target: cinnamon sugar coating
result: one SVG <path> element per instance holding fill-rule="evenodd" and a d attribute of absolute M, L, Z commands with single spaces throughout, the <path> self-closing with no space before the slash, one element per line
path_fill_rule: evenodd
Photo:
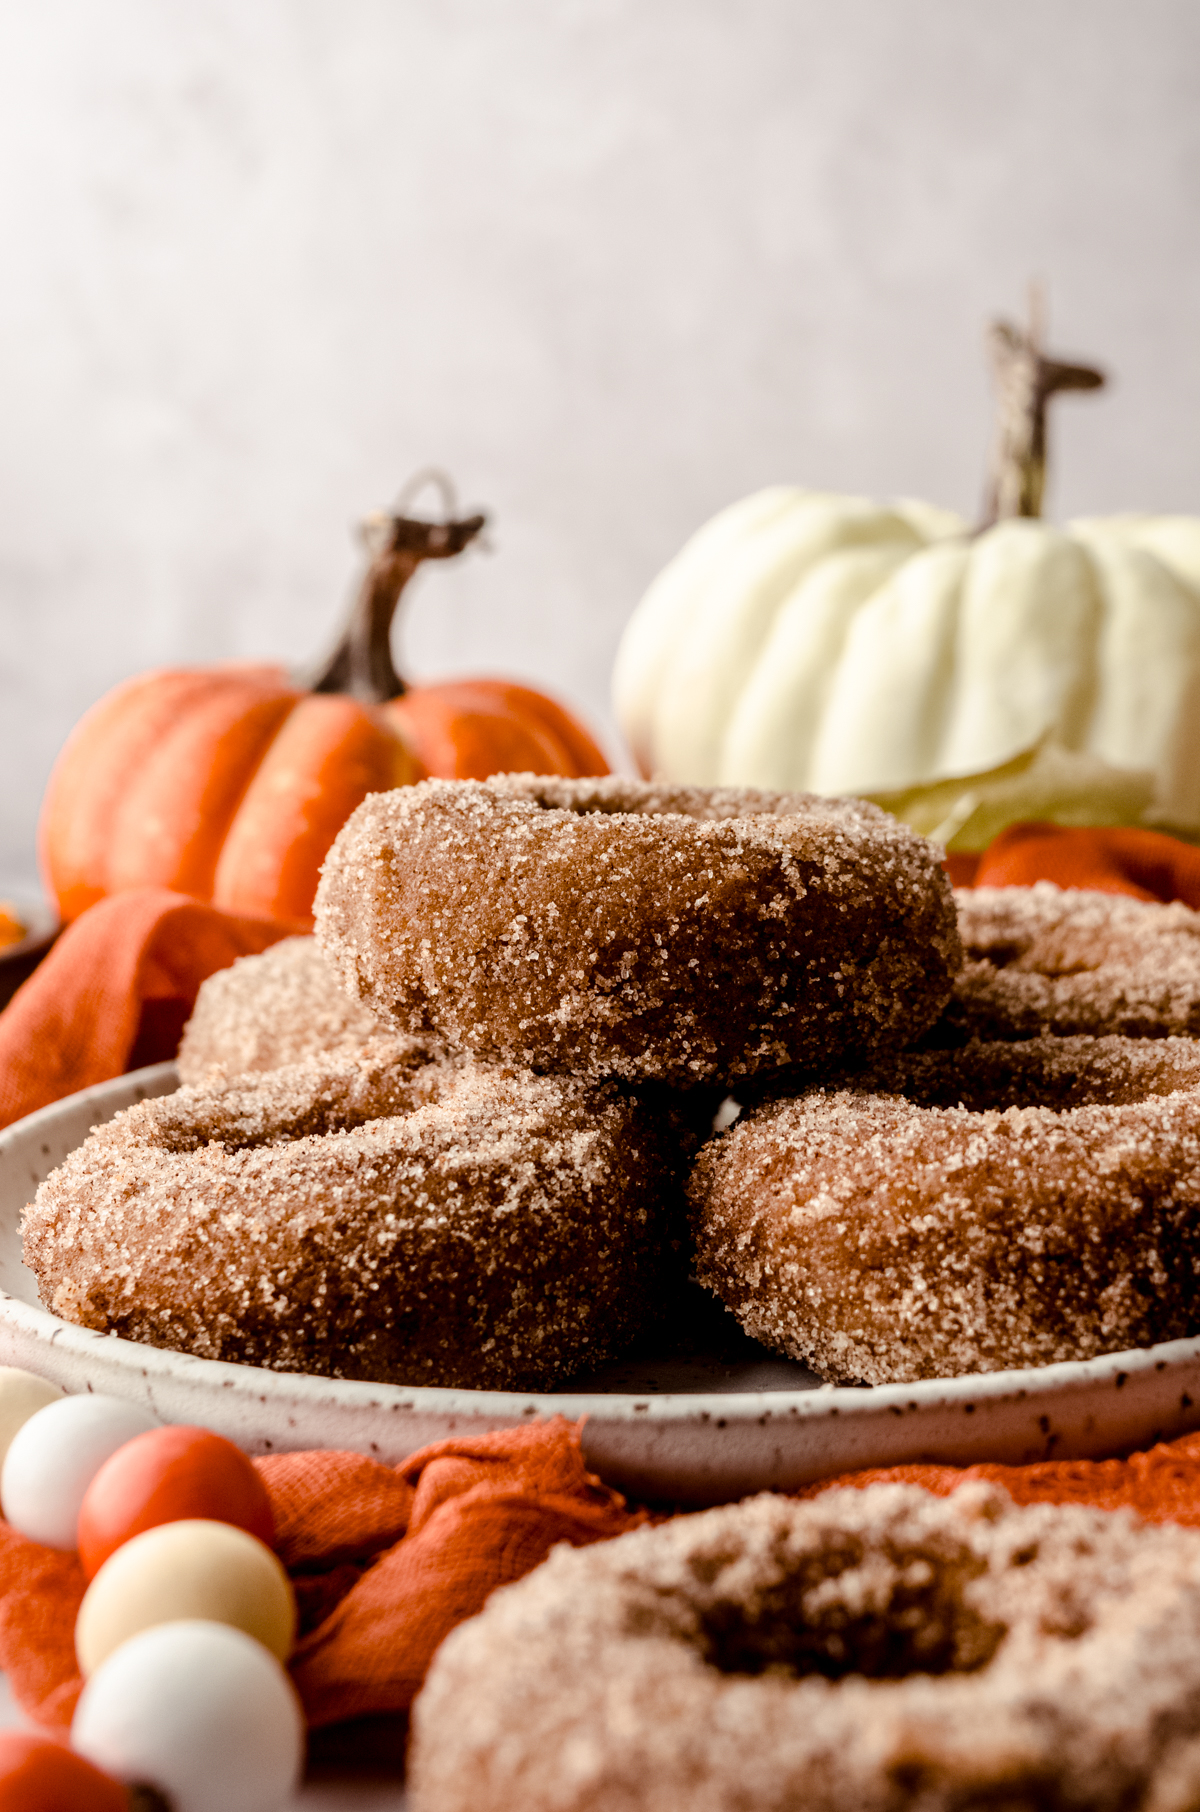
<path fill-rule="evenodd" d="M 353 1055 L 336 1054 L 138 1104 L 98 1129 L 42 1184 L 24 1219 L 24 1250 L 46 1304 L 64 1320 L 204 1357 L 332 1376 L 476 1388 L 541 1388 L 620 1351 L 656 1306 L 675 1209 L 667 1128 L 618 1088 L 456 1061 L 425 1063 L 410 1042 L 375 1039 Z"/>
<path fill-rule="evenodd" d="M 1179 902 L 1166 904 L 1089 891 L 1059 889 L 1046 881 L 1030 887 L 963 889 L 955 894 L 965 958 L 944 1023 L 984 1039 L 1027 1038 L 1044 1034 L 1120 1034 L 1133 1037 L 1200 1036 L 1200 914 Z"/>
<path fill-rule="evenodd" d="M 1014 1507 L 1002 1491 L 970 1481 L 944 1500 L 903 1484 L 832 1491 L 804 1503 L 769 1494 L 574 1550 L 561 1545 L 526 1579 L 500 1590 L 442 1643 L 414 1709 L 408 1792 L 413 1812 L 796 1812 L 1169 1812 L 1193 1812 L 1200 1787 L 1200 1532 L 1074 1506 Z"/>
<path fill-rule="evenodd" d="M 366 799 L 343 828 L 325 864 L 316 904 L 317 939 L 349 991 L 410 1034 L 436 1034 L 479 1057 L 519 1062 L 539 1071 L 693 1084 L 830 1058 L 859 1059 L 908 1041 L 933 1021 L 947 998 L 960 955 L 952 897 L 933 846 L 869 804 L 748 790 L 666 787 L 614 777 L 576 780 L 507 776 L 486 782 L 431 780 Z"/>
<path fill-rule="evenodd" d="M 354 1051 L 372 1037 L 387 1030 L 370 1010 L 346 993 L 310 935 L 286 938 L 261 954 L 245 956 L 207 978 L 200 988 L 193 1013 L 184 1029 L 176 1064 L 184 1084 L 199 1084 L 215 1070 L 229 1076 L 274 1069 L 324 1051 Z"/>
<path fill-rule="evenodd" d="M 1110 1037 L 1029 1040 L 902 1055 L 851 1085 L 825 1087 L 759 1105 L 701 1151 L 690 1180 L 700 1280 L 717 1294 L 751 1336 L 806 1363 L 829 1381 L 883 1384 L 1087 1358 L 1189 1335 L 1200 1325 L 1200 1043 L 1177 1038 L 1149 1042 Z"/>

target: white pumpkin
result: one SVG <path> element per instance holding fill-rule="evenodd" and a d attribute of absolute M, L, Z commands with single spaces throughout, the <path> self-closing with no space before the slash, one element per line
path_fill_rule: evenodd
<path fill-rule="evenodd" d="M 1200 836 L 1200 518 L 1129 516 L 1055 526 L 1019 515 L 975 533 L 951 513 L 905 499 L 889 504 L 780 486 L 745 498 L 706 523 L 652 584 L 627 627 L 617 658 L 614 687 L 618 718 L 642 773 L 680 782 L 746 785 L 873 797 L 953 848 L 982 848 L 1005 822 L 1031 816 L 1073 823 L 1152 823 Z"/>

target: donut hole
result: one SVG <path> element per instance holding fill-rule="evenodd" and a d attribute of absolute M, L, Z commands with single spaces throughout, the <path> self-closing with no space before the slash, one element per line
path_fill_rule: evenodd
<path fill-rule="evenodd" d="M 549 798 L 534 798 L 533 803 L 542 809 L 564 811 L 574 817 L 674 818 L 696 822 L 729 820 L 748 816 L 745 806 L 706 810 L 688 809 L 677 801 L 636 804 L 624 799 L 599 797 L 593 799 L 581 798 L 561 801 Z"/>
<path fill-rule="evenodd" d="M 306 1109 L 276 1114 L 241 1110 L 241 1105 L 231 1101 L 226 1110 L 216 1099 L 190 1121 L 180 1109 L 178 1119 L 163 1113 L 153 1142 L 161 1149 L 183 1156 L 211 1145 L 221 1145 L 226 1152 L 255 1151 L 274 1145 L 291 1145 L 299 1140 L 352 1131 L 384 1116 L 389 1110 L 374 1102 L 352 1105 L 341 1102 L 316 1102 Z M 392 1113 L 405 1113 L 417 1104 L 410 1099 L 392 1104 Z"/>
<path fill-rule="evenodd" d="M 967 961 L 985 962 L 995 968 L 1006 968 L 1018 962 L 1026 953 L 1029 947 L 1029 939 L 1007 938 L 998 938 L 993 942 L 969 942 L 964 938 L 964 956 Z"/>
<path fill-rule="evenodd" d="M 953 997 L 928 1046 L 948 1048 L 973 1030 L 981 1038 L 1024 1039 L 1050 1033 L 1057 1035 L 1115 1033 L 1147 1039 L 1200 1035 L 1200 915 L 1182 905 L 1056 888 L 1041 882 L 1030 888 L 983 889 L 957 892 L 958 927 L 966 959 L 956 978 Z"/>
<path fill-rule="evenodd" d="M 1107 901 L 1099 909 L 1066 911 L 1062 917 L 1038 924 L 1036 914 L 1025 924 L 999 921 L 985 912 L 978 921 L 960 911 L 960 931 L 967 960 L 985 963 L 996 969 L 1014 968 L 1051 977 L 1067 977 L 1091 974 L 1104 967 L 1129 968 L 1144 964 L 1147 958 L 1147 934 L 1153 921 L 1130 925 L 1112 921 L 1112 903 Z"/>
<path fill-rule="evenodd" d="M 567 786 L 550 777 L 526 780 L 522 777 L 521 782 L 511 781 L 508 788 L 519 798 L 542 810 L 563 812 L 574 817 L 698 817 L 701 813 L 688 809 L 689 795 L 674 789 L 657 787 L 651 790 L 639 784 L 635 786 L 609 777 L 606 782 L 590 787 L 576 780 Z M 713 816 L 734 816 L 732 808 L 726 813 L 714 812 Z"/>
<path fill-rule="evenodd" d="M 963 1108 L 975 1112 L 1031 1108 L 1063 1110 L 1095 1106 L 1131 1106 L 1200 1084 L 1200 1050 L 1192 1040 L 1158 1040 L 1135 1046 L 1123 1038 L 1035 1038 L 1024 1042 L 969 1043 L 952 1050 L 924 1050 L 901 1057 L 886 1076 L 879 1077 L 880 1092 L 896 1094 L 923 1108 Z"/>
<path fill-rule="evenodd" d="M 185 1120 L 167 1121 L 158 1129 L 155 1142 L 162 1150 L 183 1156 L 214 1145 L 232 1153 L 287 1145 L 308 1137 L 326 1136 L 352 1130 L 382 1116 L 374 1112 L 333 1111 L 319 1103 L 312 1109 L 270 1124 L 249 1115 L 240 1116 L 235 1108 L 223 1115 L 214 1107 L 190 1125 Z"/>
<path fill-rule="evenodd" d="M 1008 1631 L 1003 1621 L 985 1618 L 970 1602 L 969 1586 L 987 1567 L 983 1559 L 965 1547 L 934 1553 L 912 1545 L 868 1550 L 862 1542 L 849 1538 L 843 1545 L 805 1559 L 748 1598 L 717 1592 L 699 1613 L 699 1635 L 706 1661 L 723 1674 L 756 1676 L 774 1672 L 796 1677 L 818 1675 L 834 1681 L 853 1675 L 877 1680 L 976 1672 L 990 1662 Z"/>
<path fill-rule="evenodd" d="M 353 1055 L 331 1053 L 324 1062 L 318 1087 L 313 1082 L 317 1073 L 305 1060 L 270 1071 L 183 1089 L 155 1103 L 130 1110 L 135 1124 L 145 1125 L 158 1149 L 182 1156 L 216 1145 L 231 1153 L 287 1145 L 303 1139 L 348 1132 L 383 1118 L 406 1114 L 452 1088 L 457 1075 L 451 1067 L 435 1060 L 420 1042 L 382 1037 L 363 1043 Z"/>
<path fill-rule="evenodd" d="M 630 781 L 621 776 L 602 776 L 589 784 L 587 779 L 515 776 L 502 778 L 497 789 L 540 808 L 580 816 L 676 818 L 699 822 L 723 822 L 753 818 L 793 817 L 799 814 L 815 819 L 845 816 L 848 801 L 840 800 L 833 804 L 817 796 L 776 793 L 736 787 L 700 787 Z M 860 816 L 869 817 L 873 809 L 858 801 Z"/>
<path fill-rule="evenodd" d="M 1076 926 L 1065 926 L 1038 933 L 998 935 L 993 938 L 963 937 L 964 954 L 968 962 L 982 963 L 994 969 L 1009 969 L 1052 977 L 1068 977 L 1091 974 L 1105 965 L 1131 965 L 1144 955 L 1135 943 L 1110 936 L 1106 940 L 1090 929 L 1085 931 Z"/>

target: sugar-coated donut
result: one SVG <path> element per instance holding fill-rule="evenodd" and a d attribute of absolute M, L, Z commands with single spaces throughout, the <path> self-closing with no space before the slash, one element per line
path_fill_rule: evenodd
<path fill-rule="evenodd" d="M 260 954 L 245 956 L 207 978 L 200 987 L 193 1013 L 184 1029 L 176 1063 L 184 1084 L 199 1084 L 216 1071 L 229 1076 L 274 1069 L 325 1051 L 354 1051 L 386 1029 L 372 1012 L 345 991 L 311 935 L 287 938 Z"/>
<path fill-rule="evenodd" d="M 207 1089 L 190 1088 L 135 1106 L 92 1133 L 41 1186 L 25 1218 L 24 1250 L 48 1307 L 78 1324 L 210 1358 L 337 1376 L 467 1387 L 544 1387 L 619 1351 L 658 1306 L 674 1191 L 667 1125 L 620 1089 L 458 1061 L 426 1063 L 408 1045 L 377 1038 L 354 1054 L 334 1054 Z"/>
<path fill-rule="evenodd" d="M 1118 1034 L 1135 1037 L 1200 1036 L 1200 914 L 1179 902 L 1164 904 L 1119 895 L 1060 889 L 1044 881 L 1030 887 L 963 889 L 955 894 L 965 958 L 944 1023 L 983 1039 L 1026 1038 L 1044 1034 Z"/>
<path fill-rule="evenodd" d="M 641 1530 L 586 1548 L 560 1547 L 526 1579 L 495 1592 L 480 1615 L 457 1627 L 440 1647 L 414 1709 L 408 1792 L 416 1812 L 833 1812 L 1192 1812 L 1200 1792 L 1200 1532 L 1071 1505 L 1015 1508 L 1003 1492 L 969 1481 L 946 1500 L 900 1484 L 828 1492 L 806 1503 L 769 1495 Z"/>
<path fill-rule="evenodd" d="M 907 1041 L 933 1020 L 946 1000 L 960 955 L 952 897 L 935 848 L 894 819 L 863 803 L 743 790 L 666 787 L 614 777 L 578 780 L 509 776 L 486 782 L 432 780 L 368 798 L 344 826 L 326 862 L 316 904 L 317 939 L 350 992 L 412 1034 L 432 1032 L 480 1057 L 523 1063 L 539 1071 L 691 1084 L 819 1060 L 861 1058 Z"/>
<path fill-rule="evenodd" d="M 690 1180 L 699 1278 L 730 1308 L 748 1333 L 835 1381 L 879 1384 L 1080 1359 L 1186 1336 L 1200 1327 L 1200 1043 L 1182 1039 L 1146 1040 L 1046 1038 L 903 1055 L 869 1076 L 758 1105 L 701 1151 Z"/>

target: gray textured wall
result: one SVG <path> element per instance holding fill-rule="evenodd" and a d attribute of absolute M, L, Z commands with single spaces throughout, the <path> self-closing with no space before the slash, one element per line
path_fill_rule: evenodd
<path fill-rule="evenodd" d="M 970 511 L 979 495 L 989 407 L 979 334 L 990 311 L 1019 308 L 1031 273 L 1049 283 L 1057 349 L 1107 362 L 1119 380 L 1104 400 L 1065 400 L 1057 424 L 1053 512 L 1200 507 L 1200 6 L 1191 0 L 611 0 L 41 0 L 0 2 L 0 886 L 32 874 L 36 805 L 53 757 L 74 718 L 112 682 L 148 665 L 261 655 L 306 661 L 322 650 L 353 574 L 349 525 L 419 465 L 437 460 L 495 514 L 494 553 L 426 574 L 415 589 L 399 646 L 415 675 L 503 668 L 572 696 L 608 734 L 607 675 L 619 630 L 644 585 L 689 530 L 721 503 L 769 480 L 920 494 Z"/>

